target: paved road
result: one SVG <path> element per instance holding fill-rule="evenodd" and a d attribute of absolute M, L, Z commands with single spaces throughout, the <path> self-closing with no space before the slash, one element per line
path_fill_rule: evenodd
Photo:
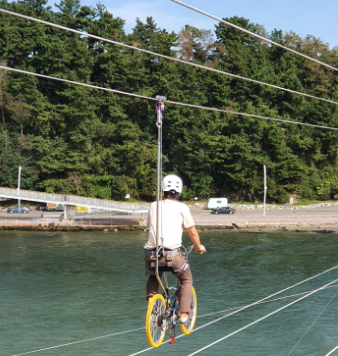
<path fill-rule="evenodd" d="M 286 225 L 290 224 L 307 225 L 334 225 L 338 224 L 338 206 L 322 206 L 322 207 L 294 209 L 278 209 L 266 210 L 265 216 L 263 216 L 263 209 L 253 209 L 249 210 L 245 209 L 237 209 L 236 214 L 225 214 L 219 215 L 212 214 L 207 210 L 192 208 L 192 212 L 197 225 L 230 225 L 234 224 L 244 226 L 249 226 L 263 224 L 277 224 Z"/>
<path fill-rule="evenodd" d="M 304 224 L 326 225 L 338 225 L 338 206 L 326 206 L 322 207 L 301 209 L 294 209 L 266 210 L 265 216 L 263 216 L 263 209 L 254 209 L 250 210 L 244 209 L 237 209 L 237 213 L 233 214 L 211 214 L 209 210 L 203 210 L 199 208 L 192 207 L 191 211 L 195 219 L 196 225 L 207 225 L 211 226 L 226 225 L 230 225 L 234 224 L 248 227 L 263 224 L 291 224 L 296 224 L 300 225 Z M 0 212 L 0 225 L 25 224 L 38 224 L 47 225 L 53 222 L 59 222 L 60 216 L 60 212 L 44 212 L 42 219 L 41 212 L 34 210 L 27 214 L 13 214 L 9 214 L 5 211 Z M 109 214 L 103 214 L 101 218 L 108 217 L 115 218 L 120 220 L 124 218 L 131 218 L 144 219 L 146 214 L 135 214 L 128 216 L 113 216 Z"/>
<path fill-rule="evenodd" d="M 32 212 L 26 214 L 22 213 L 20 215 L 21 218 L 30 219 L 34 219 L 41 218 L 41 212 L 37 211 L 30 211 Z M 0 212 L 0 218 L 3 219 L 5 218 L 10 219 L 15 219 L 19 218 L 19 214 L 17 213 L 8 213 L 5 211 L 6 212 L 2 212 L 4 211 Z M 43 212 L 43 216 L 46 218 L 56 218 L 60 217 L 61 212 Z"/>
<path fill-rule="evenodd" d="M 60 222 L 60 212 L 43 212 L 43 219 L 41 216 L 41 212 L 39 211 L 33 210 L 29 213 L 23 213 L 19 214 L 17 213 L 9 213 L 5 210 L 0 212 L 0 226 L 23 225 L 47 225 Z"/>

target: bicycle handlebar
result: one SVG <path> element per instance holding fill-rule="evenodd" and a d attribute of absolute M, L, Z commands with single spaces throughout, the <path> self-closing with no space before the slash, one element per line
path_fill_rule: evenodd
<path fill-rule="evenodd" d="M 186 257 L 194 250 L 195 246 L 196 245 L 192 245 L 190 246 L 187 248 L 186 249 L 183 245 L 182 248 L 184 248 L 185 251 L 181 251 L 182 254 Z"/>

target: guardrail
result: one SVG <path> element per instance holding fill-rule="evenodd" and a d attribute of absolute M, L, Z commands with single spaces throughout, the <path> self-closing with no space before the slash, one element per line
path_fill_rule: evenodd
<path fill-rule="evenodd" d="M 128 226 L 132 225 L 141 226 L 146 226 L 145 219 L 122 218 L 77 218 L 75 219 L 74 220 L 74 225 L 78 225 L 76 226 L 83 225 L 89 226 L 96 225 L 123 225 Z"/>
<path fill-rule="evenodd" d="M 275 215 L 267 216 L 248 216 L 244 217 L 239 214 L 237 215 L 211 215 L 206 216 L 201 216 L 195 215 L 194 218 L 196 225 L 220 225 L 236 223 L 237 224 L 284 224 L 288 223 L 293 224 L 302 224 L 300 223 L 315 224 L 323 223 L 327 224 L 331 223 L 334 224 L 338 224 L 338 215 L 311 215 L 294 215 L 286 216 L 288 215 L 279 216 Z"/>
<path fill-rule="evenodd" d="M 27 219 L 21 218 L 23 219 L 0 219 L 0 226 L 6 226 L 4 227 L 11 226 L 47 226 L 56 225 L 60 222 L 59 219 Z"/>
<path fill-rule="evenodd" d="M 19 189 L 15 189 L 0 187 L 0 197 L 5 198 L 39 202 L 48 203 L 53 203 L 65 205 L 76 206 L 80 206 L 89 208 L 93 208 L 113 211 L 143 213 L 148 212 L 149 204 L 130 203 L 126 203 L 107 200 L 84 197 L 79 196 L 67 195 L 63 195 L 39 192 L 34 191 L 30 191 Z"/>

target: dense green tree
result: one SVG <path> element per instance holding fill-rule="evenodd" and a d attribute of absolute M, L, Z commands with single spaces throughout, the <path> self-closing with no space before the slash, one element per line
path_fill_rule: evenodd
<path fill-rule="evenodd" d="M 190 61 L 197 61 L 203 63 L 207 62 L 213 58 L 213 54 L 215 47 L 215 42 L 213 34 L 211 30 L 199 29 L 192 26 L 186 25 L 185 28 L 180 31 L 178 35 L 179 48 L 179 54 L 181 58 Z"/>
<path fill-rule="evenodd" d="M 22 188 L 69 194 L 78 194 L 107 199 L 124 199 L 127 193 L 136 199 L 154 199 L 156 193 L 157 135 L 155 101 L 111 93 L 111 89 L 153 98 L 159 95 L 167 96 L 163 122 L 163 173 L 176 173 L 183 177 L 185 188 L 182 195 L 184 199 L 207 198 L 212 195 L 227 196 L 234 200 L 261 200 L 263 196 L 263 164 L 268 168 L 268 198 L 272 201 L 287 202 L 291 194 L 313 199 L 337 198 L 338 132 L 245 117 L 236 113 L 244 113 L 334 127 L 338 127 L 338 105 L 297 95 L 289 91 L 297 91 L 338 102 L 338 73 L 221 23 L 216 26 L 215 33 L 187 25 L 178 34 L 165 31 L 149 16 L 144 23 L 138 18 L 131 34 L 125 34 L 123 18 L 115 17 L 101 3 L 94 7 L 82 6 L 80 0 L 61 0 L 53 10 L 45 0 L 26 0 L 14 1 L 0 0 L 0 7 L 63 25 L 76 30 L 130 45 L 133 49 L 0 13 L 0 61 L 2 65 L 109 89 L 102 90 L 0 70 L 0 185 L 16 188 L 18 167 L 22 165 Z M 303 39 L 293 32 L 285 33 L 277 29 L 269 35 L 262 26 L 242 17 L 231 17 L 228 21 L 334 66 L 338 67 L 338 52 L 311 35 Z M 137 47 L 191 62 L 288 89 L 284 91 L 168 60 L 155 55 L 139 52 Z M 176 102 L 223 109 L 226 113 L 172 104 Z"/>

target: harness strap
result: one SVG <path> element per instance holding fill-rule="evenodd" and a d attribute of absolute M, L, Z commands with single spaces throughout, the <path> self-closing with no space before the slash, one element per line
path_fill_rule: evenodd
<path fill-rule="evenodd" d="M 178 247 L 177 249 L 171 250 L 167 250 L 165 249 L 160 251 L 161 256 L 166 257 L 168 258 L 177 256 L 180 252 L 180 250 Z M 145 249 L 144 252 L 145 252 L 145 256 L 150 257 L 154 256 L 156 259 L 156 252 L 155 250 L 151 250 Z"/>
<path fill-rule="evenodd" d="M 158 263 L 158 267 L 160 267 L 161 271 L 171 271 L 175 276 L 179 275 L 183 273 L 189 269 L 189 264 L 185 259 L 185 263 L 177 270 L 173 270 L 173 263 L 174 257 L 180 254 L 181 252 L 179 248 L 172 250 L 167 250 L 161 251 L 161 255 L 159 255 Z M 150 266 L 145 268 L 148 274 L 154 274 L 154 270 L 156 266 L 156 251 L 154 250 L 145 249 L 145 256 L 149 258 Z"/>

